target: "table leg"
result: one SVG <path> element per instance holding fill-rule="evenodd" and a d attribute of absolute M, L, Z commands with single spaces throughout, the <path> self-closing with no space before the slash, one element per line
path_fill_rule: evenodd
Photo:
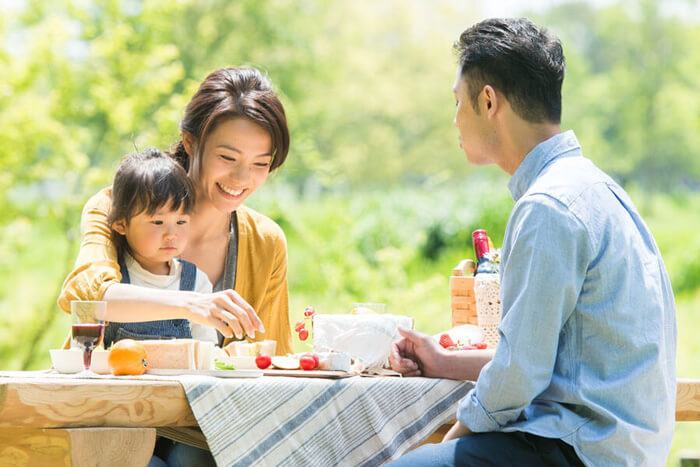
<path fill-rule="evenodd" d="M 101 427 L 99 428 L 82 428 L 50 429 L 14 428 L 0 429 L 0 466 L 27 466 L 31 465 L 54 466 L 67 466 L 72 465 L 76 467 L 91 466 L 122 466 L 127 465 L 146 466 L 152 455 L 155 443 L 155 428 L 121 428 Z"/>

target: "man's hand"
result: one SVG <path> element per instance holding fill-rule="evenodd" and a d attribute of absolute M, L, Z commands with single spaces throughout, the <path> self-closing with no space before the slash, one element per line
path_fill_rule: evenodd
<path fill-rule="evenodd" d="M 449 358 L 449 353 L 442 348 L 431 336 L 415 331 L 398 327 L 398 331 L 404 338 L 392 344 L 392 347 L 389 359 L 392 369 L 406 376 L 447 377 L 445 369 Z"/>
<path fill-rule="evenodd" d="M 459 438 L 466 435 L 470 435 L 472 433 L 471 430 L 463 425 L 458 421 L 457 421 L 450 429 L 443 438 L 442 442 L 444 442 Z"/>

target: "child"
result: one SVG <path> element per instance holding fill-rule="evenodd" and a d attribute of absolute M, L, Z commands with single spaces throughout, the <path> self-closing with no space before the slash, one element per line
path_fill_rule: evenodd
<path fill-rule="evenodd" d="M 147 287 L 207 293 L 212 292 L 212 286 L 207 276 L 192 263 L 176 258 L 184 249 L 188 241 L 189 215 L 195 205 L 195 189 L 185 171 L 175 160 L 154 148 L 125 157 L 116 172 L 112 188 L 112 203 L 108 220 L 118 255 L 122 282 Z M 185 318 L 142 322 L 110 322 L 105 329 L 104 345 L 107 349 L 112 343 L 125 338 L 137 339 L 192 338 L 219 343 L 215 328 L 191 322 Z"/>

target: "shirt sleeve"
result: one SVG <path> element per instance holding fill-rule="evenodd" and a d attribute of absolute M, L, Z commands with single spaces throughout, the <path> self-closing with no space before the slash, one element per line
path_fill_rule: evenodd
<path fill-rule="evenodd" d="M 500 340 L 491 362 L 483 368 L 474 389 L 461 401 L 457 415 L 458 420 L 474 432 L 498 431 L 521 416 L 524 409 L 549 386 L 553 373 L 561 330 L 575 309 L 589 262 L 591 248 L 586 228 L 562 203 L 547 196 L 538 194 L 529 196 L 517 203 L 511 216 L 504 241 L 501 286 L 502 317 L 499 328 Z"/>
<path fill-rule="evenodd" d="M 106 188 L 95 195 L 85 204 L 81 218 L 81 244 L 74 268 L 64 282 L 57 303 L 64 312 L 70 313 L 70 301 L 75 300 L 101 300 L 106 290 L 112 285 L 121 281 L 116 249 L 111 239 L 111 229 L 107 222 L 107 218 L 111 203 L 111 188 Z"/>

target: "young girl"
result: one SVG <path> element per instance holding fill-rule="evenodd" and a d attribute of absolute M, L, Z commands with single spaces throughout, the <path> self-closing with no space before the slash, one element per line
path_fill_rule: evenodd
<path fill-rule="evenodd" d="M 112 236 L 117 252 L 123 283 L 155 288 L 206 293 L 212 292 L 212 286 L 207 276 L 193 264 L 178 258 L 188 242 L 189 234 L 189 218 L 195 203 L 195 190 L 185 171 L 175 160 L 155 148 L 126 156 L 117 170 L 112 187 L 112 202 L 108 222 L 112 229 Z M 189 338 L 217 342 L 218 337 L 214 328 L 191 322 L 187 319 L 166 319 L 146 322 L 110 322 L 105 329 L 105 347 L 124 338 L 138 339 Z"/>

